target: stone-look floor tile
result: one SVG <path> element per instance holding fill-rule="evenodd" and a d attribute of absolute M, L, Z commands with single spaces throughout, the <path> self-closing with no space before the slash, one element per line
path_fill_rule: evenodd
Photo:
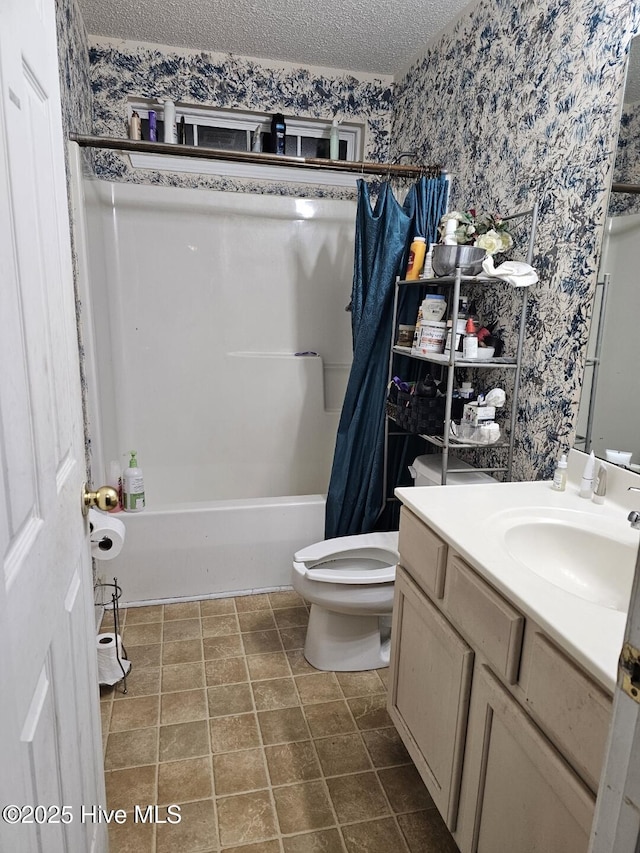
<path fill-rule="evenodd" d="M 170 642 L 164 642 L 162 646 L 162 666 L 184 663 L 195 662 L 203 659 L 203 647 L 202 640 L 198 639 L 189 639 Z"/>
<path fill-rule="evenodd" d="M 161 712 L 160 721 L 161 725 L 168 725 L 206 719 L 208 715 L 205 689 L 162 694 L 161 699 Z"/>
<path fill-rule="evenodd" d="M 114 631 L 115 622 L 113 609 L 110 607 L 104 611 L 99 630 L 99 633 L 112 632 Z M 120 608 L 118 615 L 120 631 L 126 625 L 127 609 Z M 132 608 L 132 612 L 135 610 L 140 608 Z M 149 621 L 157 621 L 155 620 L 146 620 Z"/>
<path fill-rule="evenodd" d="M 129 625 L 151 622 L 160 622 L 163 618 L 163 605 L 146 605 L 148 606 L 133 607 L 127 608 L 126 613 L 125 623 Z"/>
<path fill-rule="evenodd" d="M 208 637 L 203 639 L 204 656 L 205 660 L 211 660 L 242 656 L 244 652 L 240 634 L 217 637 Z"/>
<path fill-rule="evenodd" d="M 128 812 L 133 810 L 135 805 L 155 804 L 157 800 L 157 789 L 156 780 L 157 764 L 143 766 L 110 771 L 106 771 L 105 776 L 107 807 L 111 809 L 124 809 Z"/>
<path fill-rule="evenodd" d="M 280 830 L 284 834 L 291 834 L 324 828 L 334 825 L 335 819 L 323 784 L 320 780 L 274 788 L 273 792 Z"/>
<path fill-rule="evenodd" d="M 211 760 L 207 755 L 202 757 L 161 763 L 158 767 L 158 804 L 167 805 L 205 799 L 210 799 L 213 795 Z"/>
<path fill-rule="evenodd" d="M 255 704 L 258 711 L 279 709 L 287 707 L 293 707 L 299 704 L 298 696 L 293 679 L 289 678 L 284 678 L 253 682 L 252 686 Z"/>
<path fill-rule="evenodd" d="M 346 733 L 354 731 L 356 727 L 346 702 L 344 700 L 304 706 L 304 713 L 311 731 L 314 738 Z"/>
<path fill-rule="evenodd" d="M 280 853 L 281 848 L 278 840 L 272 838 L 272 840 L 260 842 L 253 844 L 229 847 L 224 847 L 222 853 Z"/>
<path fill-rule="evenodd" d="M 299 707 L 294 707 L 270 711 L 259 712 L 257 716 L 264 744 L 288 743 L 309 739 L 309 730 L 302 711 Z"/>
<path fill-rule="evenodd" d="M 189 619 L 170 621 L 165 621 L 163 625 L 163 642 L 169 642 L 199 639 L 202 635 L 201 619 Z"/>
<path fill-rule="evenodd" d="M 111 823 L 108 827 L 109 850 L 119 853 L 156 853 L 156 825 L 151 823 L 135 823 L 133 813 L 127 815 L 126 823 L 121 824 Z"/>
<path fill-rule="evenodd" d="M 239 633 L 239 627 L 237 617 L 234 613 L 205 617 L 201 618 L 203 637 L 216 637 L 227 636 Z"/>
<path fill-rule="evenodd" d="M 360 734 L 348 734 L 319 739 L 315 741 L 316 750 L 325 776 L 334 776 L 357 772 L 367 771 L 371 769 L 371 763 L 363 744 Z"/>
<path fill-rule="evenodd" d="M 389 809 L 381 786 L 374 772 L 365 773 L 334 777 L 327 779 L 327 784 L 333 805 L 340 823 L 345 823 L 376 818 L 389 814 Z"/>
<path fill-rule="evenodd" d="M 308 663 L 308 662 L 304 656 L 303 648 L 291 650 L 285 652 L 292 672 L 294 676 L 299 675 L 319 673 L 320 671 Z"/>
<path fill-rule="evenodd" d="M 113 694 L 114 700 L 117 700 L 155 694 L 160 691 L 160 667 L 143 668 L 133 667 L 127 677 L 126 682 L 127 694 L 122 693 L 123 686 L 123 682 L 119 682 L 115 687 Z"/>
<path fill-rule="evenodd" d="M 254 594 L 235 598 L 235 603 L 238 613 L 253 610 L 269 609 L 271 607 L 269 599 L 269 594 Z"/>
<path fill-rule="evenodd" d="M 158 759 L 158 728 L 154 726 L 149 728 L 122 732 L 113 732 L 108 737 L 105 758 L 105 770 L 111 770 L 137 766 L 155 764 Z"/>
<path fill-rule="evenodd" d="M 304 646 L 306 638 L 306 626 L 283 628 L 279 630 L 282 647 L 286 650 L 302 649 Z"/>
<path fill-rule="evenodd" d="M 238 615 L 238 622 L 240 627 L 240 631 L 244 633 L 251 632 L 271 630 L 275 630 L 276 626 L 272 610 L 261 610 L 241 612 Z"/>
<path fill-rule="evenodd" d="M 240 683 L 207 688 L 209 716 L 215 717 L 240 714 L 253 711 L 253 701 L 250 687 L 248 683 Z"/>
<path fill-rule="evenodd" d="M 156 853 L 203 853 L 212 849 L 212 841 L 216 836 L 216 824 L 214 804 L 212 800 L 204 800 L 196 802 L 180 804 L 180 823 L 174 824 L 167 823 L 158 825 L 157 830 Z"/>
<path fill-rule="evenodd" d="M 146 622 L 148 623 L 128 624 L 125 628 L 122 635 L 122 641 L 125 646 L 160 643 L 162 640 L 162 622 Z"/>
<path fill-rule="evenodd" d="M 393 818 L 384 818 L 380 820 L 370 821 L 343 826 L 342 830 L 347 850 L 351 853 L 361 853 L 365 851 L 369 853 L 389 853 L 389 851 L 404 851 L 403 838 Z"/>
<path fill-rule="evenodd" d="M 271 652 L 282 651 L 283 648 L 278 631 L 274 630 L 268 630 L 264 631 L 259 631 L 241 634 L 245 654 L 247 655 Z"/>
<path fill-rule="evenodd" d="M 379 778 L 393 810 L 397 814 L 429 809 L 434 807 L 433 801 L 413 764 L 383 769 L 378 771 Z"/>
<path fill-rule="evenodd" d="M 131 644 L 127 644 L 126 649 L 128 658 L 137 669 L 152 667 L 160 667 L 161 663 L 163 648 L 161 644 L 145 644 L 139 645 Z"/>
<path fill-rule="evenodd" d="M 396 818 L 411 853 L 459 853 L 458 848 L 437 810 L 434 808 L 430 810 L 401 815 Z"/>
<path fill-rule="evenodd" d="M 159 712 L 160 698 L 158 694 L 139 698 L 131 698 L 121 701 L 114 700 L 110 723 L 110 731 L 114 732 L 145 728 L 157 725 L 159 720 Z"/>
<path fill-rule="evenodd" d="M 301 596 L 294 590 L 284 590 L 268 594 L 269 600 L 272 608 L 277 609 L 293 607 L 304 606 L 305 603 Z"/>
<path fill-rule="evenodd" d="M 209 754 L 209 745 L 208 724 L 206 720 L 197 721 L 172 725 L 160 726 L 159 735 L 159 761 L 163 762 L 207 755 Z"/>
<path fill-rule="evenodd" d="M 163 615 L 165 621 L 194 619 L 200 617 L 200 605 L 199 601 L 186 602 L 164 605 L 164 611 Z"/>
<path fill-rule="evenodd" d="M 306 628 L 309 617 L 309 612 L 306 607 L 292 607 L 274 610 L 274 618 L 279 629 L 284 629 L 303 626 Z"/>
<path fill-rule="evenodd" d="M 204 666 L 202 661 L 197 662 L 167 665 L 162 668 L 162 679 L 161 688 L 163 693 L 168 693 L 203 688 L 205 687 Z"/>
<path fill-rule="evenodd" d="M 375 767 L 385 767 L 410 763 L 411 759 L 395 727 L 381 729 L 362 731 L 362 737 Z"/>
<path fill-rule="evenodd" d="M 236 795 L 217 799 L 218 818 L 220 841 L 222 847 L 235 845 L 236 846 L 274 838 L 277 834 L 277 826 L 270 796 L 268 791 L 258 791 L 252 793 Z"/>
<path fill-rule="evenodd" d="M 306 741 L 264 747 L 265 751 L 271 783 L 274 786 L 307 781 L 320 778 L 322 774 L 320 768 L 312 742 Z"/>
<path fill-rule="evenodd" d="M 389 667 L 381 668 L 376 671 L 381 679 L 386 690 L 388 690 L 389 682 Z"/>
<path fill-rule="evenodd" d="M 283 845 L 284 853 L 344 853 L 345 848 L 343 847 L 340 835 L 336 828 L 290 836 L 283 839 Z M 367 853 L 364 848 L 359 853 Z M 393 853 L 390 851 L 385 851 L 385 853 Z"/>
<path fill-rule="evenodd" d="M 106 751 L 107 742 L 109 731 L 112 708 L 112 702 L 106 703 L 101 701 L 100 705 L 101 725 L 102 739 L 103 745 Z"/>
<path fill-rule="evenodd" d="M 242 750 L 230 753 L 217 754 L 213 756 L 213 766 L 215 790 L 217 796 L 236 794 L 268 787 L 264 755 L 261 748 Z"/>
<path fill-rule="evenodd" d="M 382 694 L 386 692 L 384 685 L 376 670 L 372 671 L 356 672 L 340 672 L 335 674 L 346 698 L 361 697 L 373 694 Z"/>
<path fill-rule="evenodd" d="M 207 686 L 216 686 L 244 682 L 248 680 L 247 670 L 244 656 L 215 659 L 205 661 L 205 674 Z"/>
<path fill-rule="evenodd" d="M 230 752 L 251 747 L 256 747 L 260 745 L 260 736 L 256 716 L 252 713 L 213 718 L 209 721 L 211 744 L 211 750 L 213 754 Z"/>
<path fill-rule="evenodd" d="M 364 730 L 384 728 L 393 725 L 386 709 L 386 695 L 382 694 L 346 700 L 359 729 Z"/>
<path fill-rule="evenodd" d="M 309 704 L 321 702 L 328 702 L 333 700 L 342 699 L 341 689 L 334 673 L 330 672 L 323 672 L 310 675 L 301 675 L 295 677 L 295 681 L 302 704 Z"/>
<path fill-rule="evenodd" d="M 205 617 L 223 615 L 235 613 L 235 603 L 232 596 L 227 598 L 209 599 L 200 601 L 200 613 L 201 617 Z"/>
<path fill-rule="evenodd" d="M 254 681 L 277 678 L 290 677 L 290 671 L 288 661 L 284 652 L 273 652 L 275 653 L 250 655 L 246 658 L 250 679 Z"/>

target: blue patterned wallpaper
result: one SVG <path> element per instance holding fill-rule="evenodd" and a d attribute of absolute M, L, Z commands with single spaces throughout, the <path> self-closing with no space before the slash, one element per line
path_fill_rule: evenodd
<path fill-rule="evenodd" d="M 92 132 L 92 102 L 87 34 L 75 0 L 55 0 L 62 107 L 63 129 L 65 136 L 70 132 L 87 134 Z"/>
<path fill-rule="evenodd" d="M 385 162 L 387 158 L 393 94 L 389 81 L 340 73 L 319 73 L 303 67 L 280 67 L 237 56 L 185 51 L 175 52 L 170 48 L 93 39 L 89 47 L 94 110 L 94 134 L 125 137 L 128 97 L 143 97 L 159 101 L 168 98 L 188 104 L 247 110 L 329 120 L 335 116 L 343 120 L 366 124 L 365 159 Z M 261 181 L 146 171 L 144 180 L 148 183 L 240 191 L 340 198 L 354 196 L 355 190 L 268 183 Z M 96 157 L 96 171 L 99 176 L 111 179 L 139 182 L 141 177 L 131 169 L 127 158 L 112 152 L 100 152 Z"/>
<path fill-rule="evenodd" d="M 573 443 L 586 345 L 613 159 L 627 47 L 640 22 L 639 0 L 614 0 L 605 4 L 592 0 L 482 0 L 418 60 L 397 84 L 392 137 L 397 148 L 417 148 L 423 158 L 441 161 L 453 176 L 450 207 L 510 212 L 526 208 L 538 197 L 541 207 L 534 263 L 541 281 L 531 288 L 514 472 L 516 480 L 551 476 L 558 454 Z M 482 297 L 482 310 L 510 329 L 510 293 L 495 288 L 495 295 Z"/>
<path fill-rule="evenodd" d="M 640 183 L 640 103 L 626 103 L 622 111 L 614 174 L 614 181 L 624 183 Z M 612 193 L 609 211 L 611 215 L 619 215 L 640 213 L 640 196 L 636 195 Z"/>

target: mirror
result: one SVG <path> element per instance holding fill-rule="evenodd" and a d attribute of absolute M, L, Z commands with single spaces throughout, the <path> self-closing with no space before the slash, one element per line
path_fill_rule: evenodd
<path fill-rule="evenodd" d="M 613 181 L 600 265 L 577 427 L 575 447 L 588 452 L 592 449 L 599 458 L 607 458 L 607 449 L 632 453 L 630 467 L 640 473 L 640 383 L 638 373 L 640 361 L 636 347 L 640 334 L 640 288 L 637 278 L 637 270 L 640 265 L 640 35 L 631 42 Z M 609 453 L 610 460 L 624 465 L 625 457 L 612 459 Z"/>

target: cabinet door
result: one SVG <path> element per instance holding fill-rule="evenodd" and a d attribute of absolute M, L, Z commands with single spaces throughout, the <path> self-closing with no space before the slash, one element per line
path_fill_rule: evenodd
<path fill-rule="evenodd" d="M 459 830 L 454 837 L 464 853 L 586 853 L 594 807 L 593 795 L 569 767 L 555 749 L 485 666 L 479 666 L 474 676 L 461 796 Z"/>
<path fill-rule="evenodd" d="M 391 683 L 388 700 L 389 712 L 436 806 L 450 829 L 455 829 L 473 661 L 473 652 L 402 568 L 397 569 L 392 638 Z"/>

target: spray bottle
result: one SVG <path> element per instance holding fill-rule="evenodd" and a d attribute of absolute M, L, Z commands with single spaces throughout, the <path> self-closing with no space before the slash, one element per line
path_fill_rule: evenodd
<path fill-rule="evenodd" d="M 136 451 L 130 451 L 130 458 L 129 467 L 125 468 L 123 472 L 123 509 L 127 512 L 138 512 L 143 510 L 145 506 L 144 479 L 142 470 L 138 467 Z"/>

